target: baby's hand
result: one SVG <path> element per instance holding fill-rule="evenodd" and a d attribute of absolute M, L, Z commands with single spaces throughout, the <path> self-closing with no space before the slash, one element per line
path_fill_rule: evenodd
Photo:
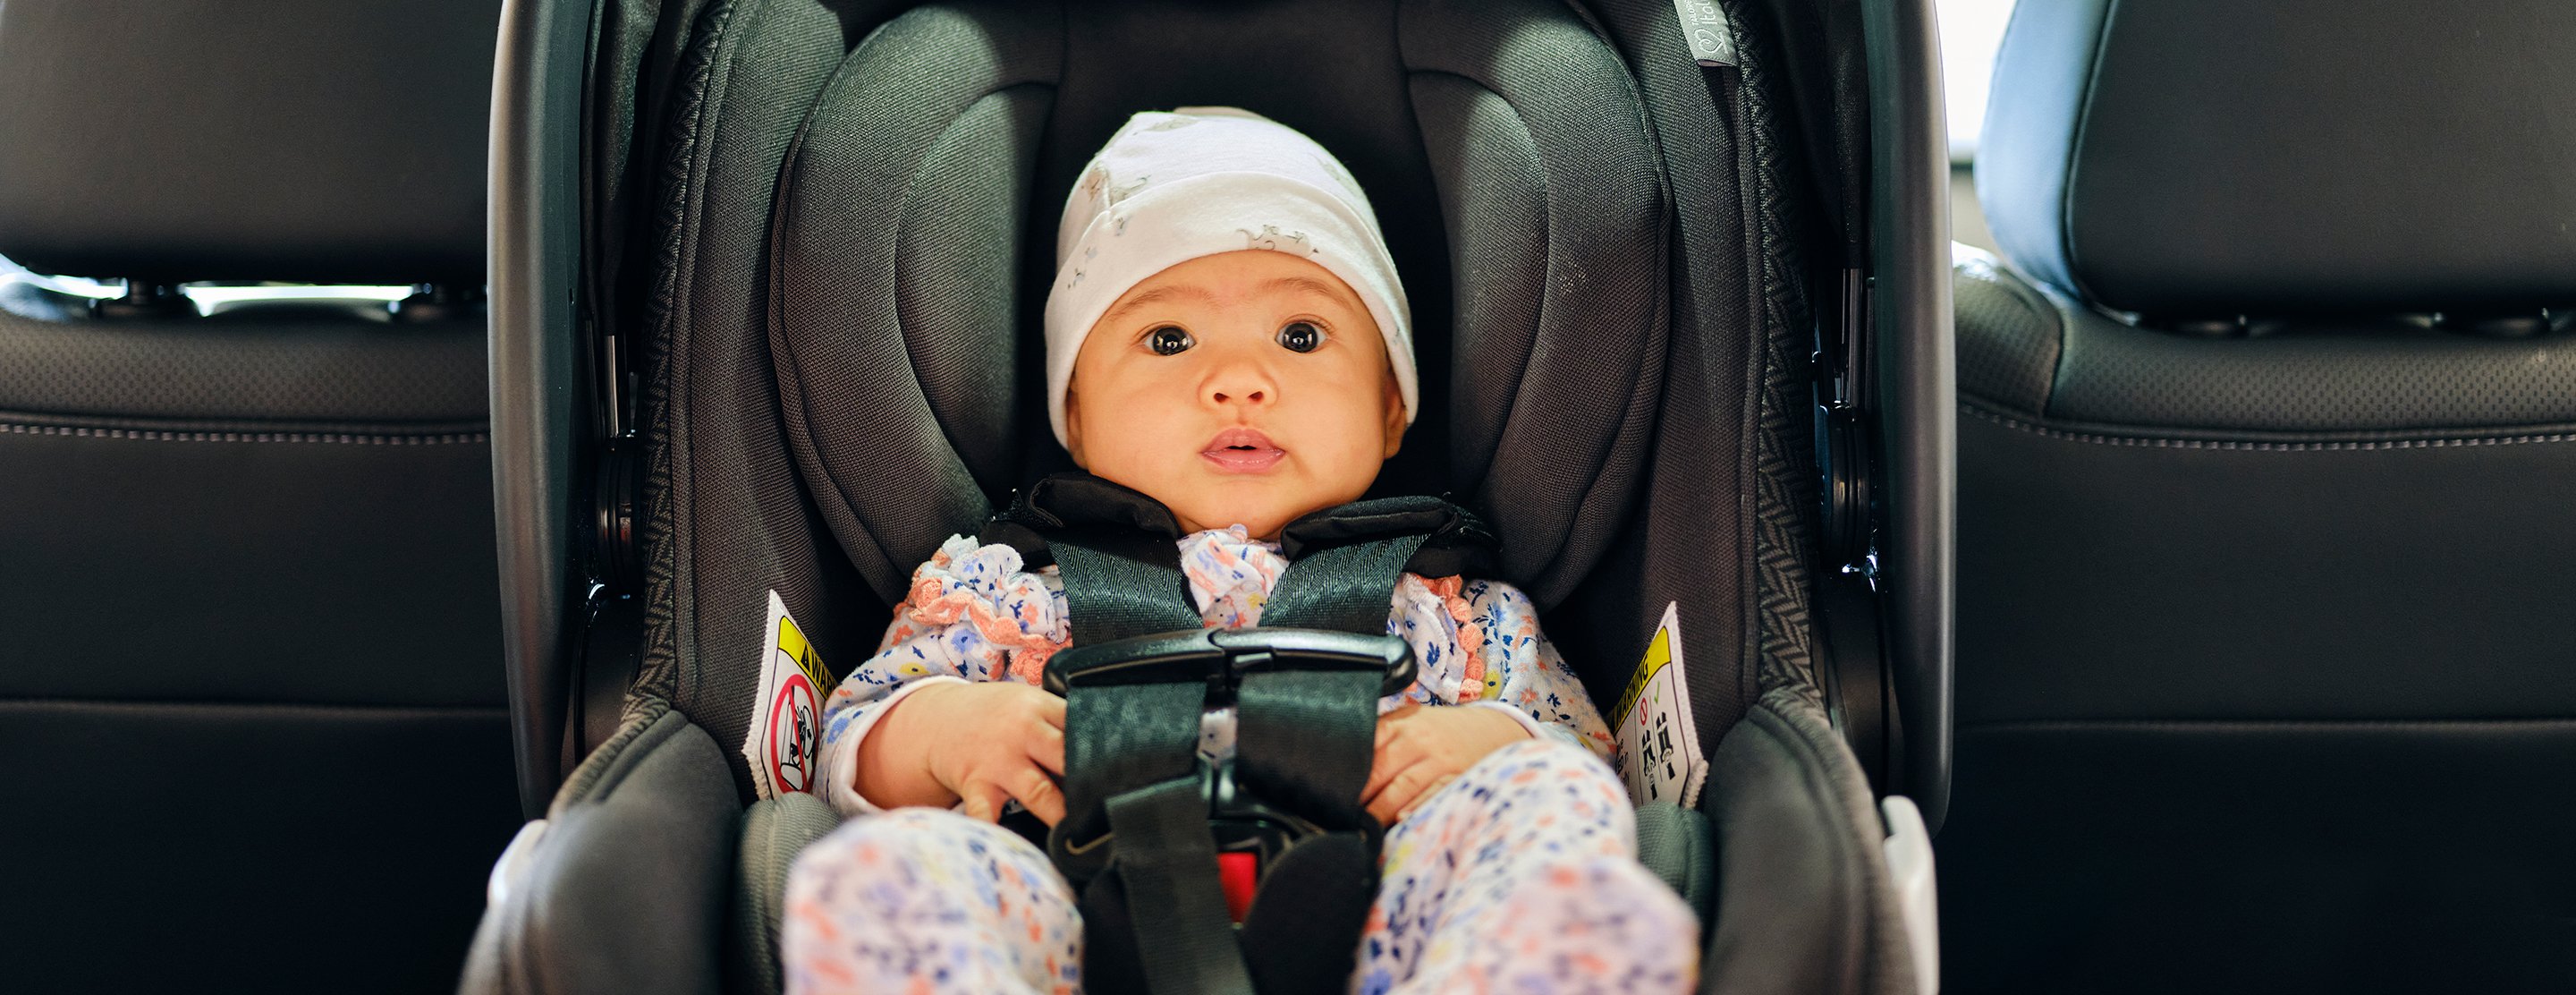
<path fill-rule="evenodd" d="M 1409 702 L 1378 718 L 1373 769 L 1361 799 L 1370 813 L 1384 825 L 1393 825 L 1424 799 L 1495 750 L 1528 738 L 1528 730 L 1509 716 L 1484 707 L 1428 707 Z"/>
<path fill-rule="evenodd" d="M 862 795 L 884 807 L 912 805 L 947 806 L 963 800 L 965 815 L 990 822 L 998 820 L 1004 800 L 1013 798 L 1051 827 L 1064 816 L 1064 799 L 1050 774 L 1061 774 L 1064 764 L 1065 700 L 1024 683 L 1000 682 L 944 683 L 919 688 L 885 715 L 860 746 L 855 785 Z"/>

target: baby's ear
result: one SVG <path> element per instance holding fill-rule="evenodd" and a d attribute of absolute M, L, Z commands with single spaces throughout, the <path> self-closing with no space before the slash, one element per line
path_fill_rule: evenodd
<path fill-rule="evenodd" d="M 1407 426 L 1400 386 L 1391 372 L 1385 380 L 1384 404 L 1385 414 L 1385 441 L 1382 459 L 1391 459 L 1399 452 L 1402 438 Z"/>
<path fill-rule="evenodd" d="M 1078 392 L 1068 385 L 1064 403 L 1065 445 L 1077 467 L 1087 469 L 1087 462 L 1083 453 L 1081 427 L 1078 411 Z"/>

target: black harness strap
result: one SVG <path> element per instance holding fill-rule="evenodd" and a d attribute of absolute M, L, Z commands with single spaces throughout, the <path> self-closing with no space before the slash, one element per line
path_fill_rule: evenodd
<path fill-rule="evenodd" d="M 1429 538 L 1428 533 L 1413 533 L 1309 549 L 1290 563 L 1264 607 L 1261 622 L 1265 626 L 1319 628 L 1373 634 L 1383 634 L 1390 615 L 1390 598 L 1400 574 Z"/>
<path fill-rule="evenodd" d="M 1383 691 L 1375 675 L 1345 671 L 1254 671 L 1239 681 L 1236 775 L 1253 794 L 1300 813 L 1329 832 L 1290 849 L 1266 875 L 1239 936 L 1251 970 L 1265 992 L 1324 992 L 1346 985 L 1366 916 L 1377 885 L 1378 825 L 1359 800 L 1372 766 L 1377 701 Z M 1427 532 L 1317 548 L 1290 563 L 1263 610 L 1262 626 L 1332 629 L 1371 635 L 1386 633 L 1390 595 Z"/>
<path fill-rule="evenodd" d="M 1149 634 L 1200 627 L 1202 620 L 1192 606 L 1188 582 L 1179 565 L 1175 538 L 1139 530 L 1085 525 L 1052 532 L 1048 542 L 1059 566 L 1071 617 L 1073 645 L 1094 645 Z"/>
<path fill-rule="evenodd" d="M 1107 803 L 1108 820 L 1118 846 L 1114 872 L 1147 990 L 1156 993 L 1209 993 L 1213 995 L 1252 995 L 1256 990 L 1244 960 L 1217 875 L 1218 854 L 1208 824 L 1208 804 L 1197 777 L 1162 781 L 1113 796 Z M 1097 880 L 1082 904 L 1088 922 L 1105 905 L 1095 894 L 1102 891 Z M 1107 939 L 1094 935 L 1092 944 Z"/>
<path fill-rule="evenodd" d="M 1086 983 L 1102 991 L 1141 987 L 1159 995 L 1318 992 L 1345 988 L 1376 883 L 1380 827 L 1359 802 L 1373 759 L 1376 702 L 1411 666 L 1404 654 L 1402 668 L 1319 667 L 1288 643 L 1234 644 L 1218 671 L 1194 677 L 1158 662 L 1202 627 L 1178 561 L 1178 526 L 1157 502 L 1096 477 L 1049 477 L 986 531 L 987 541 L 1011 541 L 1033 568 L 1051 558 L 1060 568 L 1077 649 L 1130 640 L 1080 680 L 1063 676 L 1067 700 L 1066 817 L 1048 837 L 1049 853 L 1078 889 L 1091 934 L 1085 954 Z M 1445 567 L 1478 556 L 1488 540 L 1471 519 L 1445 502 L 1424 498 L 1364 502 L 1292 522 L 1282 541 L 1292 560 L 1263 609 L 1260 628 L 1329 630 L 1385 639 L 1390 594 L 1402 572 L 1421 555 Z M 1270 862 L 1239 933 L 1229 919 L 1218 871 L 1220 841 L 1211 825 L 1211 799 L 1236 793 L 1305 823 L 1307 829 Z M 1228 694 L 1236 708 L 1238 735 L 1230 782 L 1203 768 L 1196 754 L 1201 712 Z M 1306 662 L 1273 667 L 1272 651 Z"/>
<path fill-rule="evenodd" d="M 1065 796 L 1068 815 L 1052 835 L 1050 848 L 1083 892 L 1082 910 L 1088 923 L 1128 920 L 1134 934 L 1133 953 L 1149 991 L 1251 995 L 1255 991 L 1240 954 L 1215 868 L 1217 862 L 1196 750 L 1208 687 L 1191 683 L 1139 683 L 1087 688 L 1067 695 Z M 1076 645 L 1092 645 L 1200 626 L 1172 537 L 1132 528 L 1081 526 L 1051 532 L 1049 545 L 1062 576 Z M 1090 944 L 1116 943 L 1114 938 L 1093 935 Z"/>
<path fill-rule="evenodd" d="M 1205 705 L 1205 686 L 1161 684 L 1120 684 L 1067 695 L 1065 797 L 1068 814 L 1050 846 L 1077 887 L 1105 866 L 1110 850 L 1097 844 L 1111 830 L 1106 806 L 1111 795 L 1141 785 L 1185 777 L 1196 785 L 1198 722 Z M 1049 548 L 1061 573 L 1076 646 L 1097 646 L 1131 637 L 1199 627 L 1173 540 L 1142 529 L 1087 525 L 1051 531 Z"/>
<path fill-rule="evenodd" d="M 1373 675 L 1324 671 L 1252 672 L 1241 680 L 1237 698 L 1239 775 L 1254 792 L 1300 812 L 1332 830 L 1363 829 L 1374 823 L 1359 802 L 1373 759 L 1375 706 L 1381 692 Z M 1392 593 L 1404 567 L 1427 537 L 1415 534 L 1319 549 L 1290 564 L 1263 610 L 1263 626 L 1331 629 L 1371 635 L 1385 634 Z"/>

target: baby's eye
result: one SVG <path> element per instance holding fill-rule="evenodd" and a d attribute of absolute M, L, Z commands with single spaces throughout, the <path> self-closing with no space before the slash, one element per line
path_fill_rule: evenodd
<path fill-rule="evenodd" d="M 1293 352 L 1310 354 L 1324 343 L 1326 336 L 1320 328 L 1309 322 L 1298 321 L 1287 324 L 1278 332 L 1276 337 L 1279 344 Z"/>
<path fill-rule="evenodd" d="M 1183 330 L 1175 326 L 1161 326 L 1149 332 L 1147 338 L 1147 344 L 1157 355 L 1170 356 L 1187 350 L 1195 344 L 1193 339 Z"/>

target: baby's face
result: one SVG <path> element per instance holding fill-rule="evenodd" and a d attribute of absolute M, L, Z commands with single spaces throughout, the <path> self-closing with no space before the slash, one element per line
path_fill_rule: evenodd
<path fill-rule="evenodd" d="M 1358 499 L 1398 447 L 1404 424 L 1401 399 L 1381 334 L 1360 298 L 1329 271 L 1306 259 L 1271 250 L 1244 250 L 1197 258 L 1162 271 L 1122 294 L 1094 327 L 1078 353 L 1066 402 L 1068 446 L 1085 470 L 1163 501 L 1188 532 L 1244 524 L 1255 537 L 1273 538 L 1287 522 L 1315 510 Z"/>

